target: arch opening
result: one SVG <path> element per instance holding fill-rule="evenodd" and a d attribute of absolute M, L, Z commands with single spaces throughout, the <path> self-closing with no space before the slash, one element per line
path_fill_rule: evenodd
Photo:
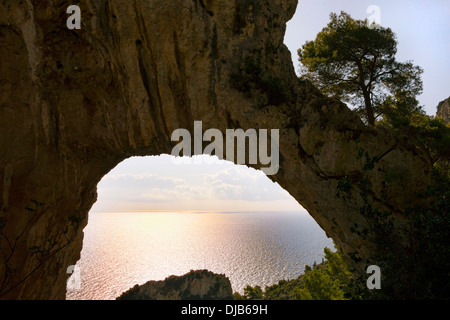
<path fill-rule="evenodd" d="M 261 171 L 206 155 L 177 158 L 167 155 L 147 157 L 133 157 L 122 162 L 104 177 L 98 185 L 98 199 L 90 211 L 88 223 L 84 230 L 83 246 L 80 259 L 75 266 L 79 277 L 78 285 L 67 287 L 66 300 L 113 299 L 137 284 L 141 285 L 151 280 L 162 280 L 171 275 L 183 275 L 192 270 L 206 269 L 215 273 L 224 274 L 229 278 L 234 292 L 242 293 L 246 285 L 266 287 L 284 280 L 297 278 L 304 270 L 305 265 L 311 265 L 322 260 L 324 247 L 333 248 L 333 243 L 304 208 L 282 188 L 270 179 Z"/>
<path fill-rule="evenodd" d="M 294 13 L 297 1 L 278 0 L 245 7 L 236 2 L 211 1 L 213 15 L 206 14 L 197 1 L 183 2 L 183 11 L 176 1 L 136 1 L 136 7 L 121 1 L 111 1 L 108 6 L 86 6 L 84 15 L 92 17 L 90 31 L 71 36 L 60 25 L 61 16 L 43 5 L 25 5 L 20 1 L 1 9 L 12 19 L 1 27 L 8 45 L 0 48 L 5 61 L 1 76 L 6 89 L 1 108 L 2 148 L 0 179 L 2 183 L 1 213 L 9 219 L 0 223 L 3 235 L 0 246 L 7 247 L 10 239 L 20 239 L 8 254 L 15 257 L 14 261 L 1 260 L 0 273 L 7 271 L 11 286 L 0 292 L 1 299 L 61 299 L 65 297 L 66 268 L 77 260 L 82 246 L 80 232 L 85 225 L 88 212 L 95 201 L 97 182 L 118 162 L 134 155 L 157 155 L 170 150 L 169 134 L 179 128 L 187 128 L 196 120 L 203 120 L 207 128 L 231 128 L 280 129 L 280 170 L 274 179 L 299 201 L 330 235 L 358 273 L 365 276 L 367 265 L 379 263 L 378 254 L 390 255 L 390 250 L 377 244 L 377 237 L 383 234 L 376 227 L 378 218 L 361 213 L 361 205 L 367 198 L 361 195 L 367 184 L 360 185 L 362 168 L 357 149 L 363 148 L 378 163 L 366 177 L 373 183 L 368 205 L 379 211 L 392 213 L 394 236 L 414 225 L 415 221 L 402 213 L 432 179 L 428 161 L 424 155 L 399 144 L 384 130 L 367 128 L 353 112 L 337 100 L 325 97 L 308 82 L 298 81 L 286 46 L 282 46 L 286 23 Z M 336 189 L 350 179 L 352 195 L 358 205 L 350 207 L 342 197 L 336 197 Z M 257 71 L 268 75 L 262 82 L 247 74 L 254 60 L 262 66 Z M 271 83 L 271 89 L 285 87 L 287 91 L 280 99 L 261 90 Z M 415 274 L 404 259 L 402 270 L 411 270 L 405 277 L 416 281 Z M 353 231 L 356 225 L 363 231 L 372 230 L 364 237 Z M 398 244 L 401 250 L 412 247 L 407 240 Z M 300 11 L 321 22 L 305 8 Z M 238 90 L 241 83 L 253 90 Z M 414 238 L 408 232 L 403 239 Z M 395 179 L 385 179 L 398 172 Z"/>

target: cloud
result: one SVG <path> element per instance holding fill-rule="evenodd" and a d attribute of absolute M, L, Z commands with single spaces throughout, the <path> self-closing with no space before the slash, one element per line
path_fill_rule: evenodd
<path fill-rule="evenodd" d="M 123 174 L 111 174 L 106 176 L 99 185 L 99 193 L 102 198 L 133 202 L 174 202 L 186 199 L 205 199 L 205 194 L 209 193 L 207 188 L 201 185 L 197 185 L 194 181 L 190 181 L 186 178 L 182 178 L 167 176 L 163 176 L 155 174 Z"/>
<path fill-rule="evenodd" d="M 138 187 L 147 188 L 151 187 L 170 188 L 176 187 L 179 184 L 183 183 L 185 180 L 180 178 L 167 176 L 162 176 L 155 174 L 146 173 L 144 174 L 114 174 L 108 175 L 104 177 L 101 183 L 105 185 L 112 186 L 120 188 L 121 186 L 128 185 L 132 185 L 137 188 Z"/>
<path fill-rule="evenodd" d="M 222 170 L 215 174 L 205 176 L 205 182 L 211 189 L 211 191 L 218 199 L 225 200 L 267 201 L 282 200 L 289 198 L 288 194 L 278 185 L 270 180 L 263 172 L 242 166 L 234 166 Z"/>
<path fill-rule="evenodd" d="M 122 167 L 119 174 L 113 170 L 103 178 L 98 187 L 99 199 L 102 203 L 110 203 L 110 205 L 119 203 L 124 204 L 128 203 L 134 208 L 138 206 L 152 207 L 152 204 L 162 204 L 176 206 L 186 202 L 195 207 L 195 203 L 208 202 L 212 203 L 217 202 L 218 205 L 224 201 L 228 203 L 257 202 L 267 202 L 293 199 L 280 186 L 270 180 L 263 172 L 240 165 L 219 165 L 215 167 L 207 166 L 208 167 L 190 165 L 180 172 L 179 168 L 175 166 L 174 170 L 170 170 L 171 163 L 167 163 L 166 167 L 156 166 L 149 161 L 144 173 L 127 172 Z M 151 170 L 159 169 L 159 173 L 150 172 Z"/>

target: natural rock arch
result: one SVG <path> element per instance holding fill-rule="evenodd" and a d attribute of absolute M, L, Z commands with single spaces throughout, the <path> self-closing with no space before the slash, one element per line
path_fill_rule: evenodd
<path fill-rule="evenodd" d="M 357 181 L 362 171 L 361 159 L 357 157 L 359 148 L 378 158 L 373 169 L 366 173 L 373 185 L 368 199 L 372 205 L 393 212 L 396 228 L 408 222 L 400 213 L 429 175 L 425 158 L 400 146 L 394 139 L 381 130 L 368 128 L 341 102 L 326 98 L 309 83 L 298 81 L 293 68 L 290 53 L 283 43 L 286 22 L 293 16 L 297 0 L 252 1 L 186 0 L 168 1 L 139 0 L 131 1 L 112 0 L 94 1 L 81 0 L 82 30 L 68 30 L 66 25 L 68 1 L 43 0 L 36 4 L 26 1 L 0 1 L 0 92 L 0 172 L 2 228 L 0 275 L 7 275 L 3 281 L 2 298 L 19 299 L 61 299 L 65 298 L 66 269 L 77 261 L 82 245 L 82 230 L 86 224 L 88 211 L 96 199 L 96 186 L 102 177 L 118 163 L 130 156 L 169 154 L 173 146 L 169 136 L 177 128 L 192 129 L 195 120 L 203 121 L 204 128 L 217 128 L 224 132 L 229 128 L 280 129 L 280 171 L 272 178 L 300 202 L 347 256 L 353 256 L 352 265 L 363 275 L 376 250 L 371 218 L 361 214 L 358 206 L 364 203 L 355 184 L 351 190 L 355 202 L 351 207 L 345 198 L 336 196 L 340 180 Z M 386 184 L 384 178 L 387 173 L 398 168 L 402 164 L 402 182 Z M 365 238 L 352 231 L 355 225 L 370 231 Z"/>

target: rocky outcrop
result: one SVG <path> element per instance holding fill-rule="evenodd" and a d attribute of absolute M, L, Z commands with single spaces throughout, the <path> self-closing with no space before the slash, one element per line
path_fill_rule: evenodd
<path fill-rule="evenodd" d="M 116 300 L 206 300 L 232 300 L 233 294 L 231 284 L 228 278 L 223 275 L 215 274 L 206 270 L 192 271 L 182 276 L 171 276 L 162 281 L 150 281 L 142 285 L 137 285 L 122 294 Z"/>
<path fill-rule="evenodd" d="M 437 113 L 436 115 L 442 118 L 443 118 L 446 123 L 450 124 L 450 97 L 445 100 L 440 102 L 438 105 L 437 109 Z"/>
<path fill-rule="evenodd" d="M 169 138 L 175 129 L 186 128 L 192 133 L 195 119 L 203 121 L 203 129 L 280 129 L 280 171 L 270 178 L 277 182 L 304 206 L 353 264 L 358 273 L 364 275 L 368 264 L 377 264 L 375 237 L 380 234 L 375 219 L 360 209 L 367 205 L 392 213 L 395 230 L 407 230 L 410 222 L 402 213 L 405 205 L 411 204 L 429 179 L 430 163 L 419 151 L 402 145 L 382 129 L 367 128 L 344 103 L 325 97 L 307 81 L 299 81 L 295 73 L 290 53 L 283 42 L 287 22 L 295 12 L 297 0 L 257 0 L 235 1 L 203 0 L 124 0 L 77 1 L 82 13 L 82 29 L 68 30 L 66 9 L 74 3 L 68 0 L 16 1 L 0 0 L 0 251 L 0 297 L 4 299 L 65 299 L 67 267 L 76 264 L 82 247 L 83 229 L 88 222 L 88 213 L 96 198 L 96 186 L 104 175 L 127 157 L 170 153 L 175 143 Z M 361 181 L 370 182 L 370 189 Z"/>

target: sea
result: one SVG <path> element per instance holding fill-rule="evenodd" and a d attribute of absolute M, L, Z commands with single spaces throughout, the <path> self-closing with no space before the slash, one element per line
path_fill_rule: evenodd
<path fill-rule="evenodd" d="M 282 281 L 296 278 L 304 272 L 305 266 L 321 262 L 324 257 L 324 247 L 335 250 L 332 241 L 305 210 L 298 212 L 90 212 L 88 224 L 84 230 L 84 237 L 80 260 L 76 263 L 77 282 L 70 278 L 66 298 L 70 300 L 114 300 L 124 292 L 137 284 L 143 284 L 151 280 L 162 280 L 171 275 L 183 275 L 192 270 L 204 269 L 227 276 L 230 280 L 233 291 L 242 293 L 246 285 L 266 287 Z"/>

